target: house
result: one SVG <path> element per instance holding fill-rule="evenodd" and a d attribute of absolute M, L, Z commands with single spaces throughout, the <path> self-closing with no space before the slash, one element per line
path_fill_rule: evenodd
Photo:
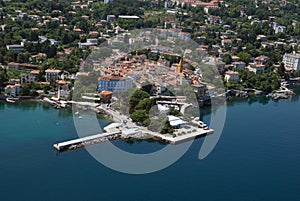
<path fill-rule="evenodd" d="M 240 78 L 240 76 L 238 72 L 232 71 L 226 71 L 225 74 L 224 80 L 227 82 L 238 82 Z"/>
<path fill-rule="evenodd" d="M 266 66 L 268 65 L 269 57 L 262 55 L 257 57 L 254 59 L 254 62 L 257 64 L 267 65 Z"/>
<path fill-rule="evenodd" d="M 59 75 L 61 72 L 60 70 L 54 69 L 48 69 L 45 71 L 46 75 L 46 81 L 49 82 L 54 82 L 59 79 Z"/>
<path fill-rule="evenodd" d="M 84 49 L 85 49 L 92 46 L 96 46 L 98 43 L 98 39 L 91 38 L 86 40 L 88 41 L 84 43 L 80 43 L 80 41 L 78 44 L 79 48 Z"/>
<path fill-rule="evenodd" d="M 104 0 L 104 4 L 110 3 L 114 1 L 115 0 Z"/>
<path fill-rule="evenodd" d="M 244 62 L 233 62 L 232 65 L 233 65 L 233 69 L 238 70 L 244 69 L 246 65 Z"/>
<path fill-rule="evenodd" d="M 69 98 L 70 94 L 70 87 L 65 80 L 56 80 L 56 82 L 58 85 L 58 98 L 61 99 L 67 100 Z"/>
<path fill-rule="evenodd" d="M 288 54 L 286 53 L 283 57 L 283 62 L 285 67 L 288 68 L 292 68 L 294 70 L 300 70 L 300 54 L 292 53 L 294 54 Z"/>
<path fill-rule="evenodd" d="M 220 16 L 216 16 L 210 15 L 208 18 L 209 23 L 212 25 L 222 25 L 222 20 Z"/>
<path fill-rule="evenodd" d="M 259 40 L 261 40 L 263 42 L 267 40 L 267 37 L 264 35 L 258 35 L 256 39 Z"/>
<path fill-rule="evenodd" d="M 107 15 L 107 22 L 110 22 L 115 20 L 116 18 L 116 16 L 114 15 Z"/>
<path fill-rule="evenodd" d="M 27 20 L 28 18 L 28 14 L 24 12 L 20 12 L 18 16 L 17 17 L 18 19 L 23 20 Z"/>
<path fill-rule="evenodd" d="M 131 38 L 129 39 L 129 43 L 130 45 L 135 44 L 142 44 L 144 42 L 144 38 L 142 37 L 134 37 L 136 38 Z"/>
<path fill-rule="evenodd" d="M 225 47 L 231 47 L 232 45 L 232 41 L 229 39 L 223 39 L 221 42 L 222 46 Z"/>
<path fill-rule="evenodd" d="M 191 33 L 185 32 L 179 32 L 178 35 L 178 37 L 184 40 L 190 39 L 191 37 Z"/>
<path fill-rule="evenodd" d="M 250 63 L 248 67 L 247 68 L 248 70 L 255 73 L 255 74 L 259 74 L 263 73 L 266 67 L 265 65 L 261 64 L 254 63 Z"/>
<path fill-rule="evenodd" d="M 57 41 L 53 39 L 49 39 L 51 45 L 58 47 L 59 47 L 60 44 L 59 41 Z"/>
<path fill-rule="evenodd" d="M 12 85 L 7 85 L 5 88 L 5 92 L 12 96 L 19 96 L 20 94 L 21 89 L 21 85 L 19 84 L 16 84 Z"/>
<path fill-rule="evenodd" d="M 107 102 L 111 100 L 113 92 L 104 90 L 100 92 L 100 97 L 103 101 Z"/>
<path fill-rule="evenodd" d="M 276 33 L 284 33 L 286 30 L 286 26 L 277 26 L 274 28 L 275 32 Z"/>
<path fill-rule="evenodd" d="M 98 79 L 98 92 L 100 92 L 104 90 L 106 91 L 119 92 L 126 90 L 133 87 L 133 79 L 127 77 L 113 76 L 103 76 Z"/>
<path fill-rule="evenodd" d="M 11 70 L 19 70 L 23 69 L 32 70 L 36 70 L 38 67 L 38 65 L 25 63 L 9 62 L 11 63 L 8 63 L 8 69 Z"/>
<path fill-rule="evenodd" d="M 25 50 L 24 44 L 22 42 L 20 45 L 16 44 L 10 45 L 6 45 L 7 50 L 11 50 L 17 52 L 24 52 Z"/>
<path fill-rule="evenodd" d="M 38 70 L 32 70 L 29 74 L 25 73 L 22 73 L 21 76 L 21 84 L 30 83 L 34 83 L 36 81 L 36 77 L 39 75 L 40 71 Z"/>

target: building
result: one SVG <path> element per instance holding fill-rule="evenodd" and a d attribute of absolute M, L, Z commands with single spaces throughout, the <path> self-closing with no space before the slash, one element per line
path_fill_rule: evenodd
<path fill-rule="evenodd" d="M 246 65 L 244 62 L 233 62 L 232 65 L 233 65 L 233 69 L 238 70 L 244 69 Z"/>
<path fill-rule="evenodd" d="M 171 126 L 174 127 L 180 128 L 181 125 L 187 124 L 188 123 L 184 121 L 178 117 L 172 115 L 168 115 L 168 120 Z"/>
<path fill-rule="evenodd" d="M 114 21 L 116 18 L 116 16 L 114 15 L 107 15 L 107 20 L 106 18 L 107 22 L 109 22 Z"/>
<path fill-rule="evenodd" d="M 8 69 L 11 70 L 22 70 L 20 69 L 34 70 L 38 68 L 38 65 L 25 63 L 9 62 L 11 63 L 8 63 Z"/>
<path fill-rule="evenodd" d="M 221 42 L 222 46 L 228 48 L 228 47 L 232 47 L 232 41 L 229 39 L 223 39 Z"/>
<path fill-rule="evenodd" d="M 300 54 L 293 53 L 295 54 L 285 54 L 283 57 L 283 62 L 285 67 L 288 68 L 292 68 L 294 70 L 300 70 Z"/>
<path fill-rule="evenodd" d="M 115 0 L 104 0 L 104 4 L 110 3 L 114 1 Z"/>
<path fill-rule="evenodd" d="M 48 69 L 45 71 L 46 75 L 46 81 L 49 82 L 54 82 L 59 79 L 59 75 L 61 72 L 60 70 L 54 69 Z"/>
<path fill-rule="evenodd" d="M 100 96 L 101 100 L 104 100 L 102 101 L 107 102 L 111 100 L 113 92 L 104 90 L 100 92 Z"/>
<path fill-rule="evenodd" d="M 127 77 L 113 76 L 103 76 L 105 77 L 100 77 L 98 80 L 98 92 L 104 91 L 119 92 L 124 91 L 128 89 L 133 87 L 133 79 Z"/>
<path fill-rule="evenodd" d="M 192 85 L 194 88 L 195 92 L 197 95 L 198 100 L 200 101 L 204 101 L 208 100 L 210 96 L 208 91 L 207 84 L 208 83 L 199 82 L 196 84 Z"/>
<path fill-rule="evenodd" d="M 58 99 L 62 99 L 67 100 L 69 98 L 70 94 L 70 87 L 65 80 L 56 80 L 56 82 L 58 86 Z"/>
<path fill-rule="evenodd" d="M 276 33 L 284 33 L 286 30 L 286 26 L 277 26 L 274 28 L 275 32 Z"/>
<path fill-rule="evenodd" d="M 256 39 L 262 41 L 263 42 L 267 40 L 267 36 L 263 35 L 260 34 L 259 36 L 258 34 Z"/>
<path fill-rule="evenodd" d="M 17 52 L 24 52 L 25 50 L 24 44 L 19 44 L 21 45 L 15 44 L 13 45 L 6 45 L 7 50 L 11 50 Z"/>
<path fill-rule="evenodd" d="M 268 61 L 270 60 L 269 57 L 262 55 L 260 56 L 259 56 L 254 59 L 254 63 L 256 64 L 268 66 L 269 65 Z"/>
<path fill-rule="evenodd" d="M 248 70 L 255 73 L 255 74 L 259 74 L 263 73 L 266 67 L 266 66 L 262 64 L 250 63 L 248 67 L 247 68 Z"/>
<path fill-rule="evenodd" d="M 80 41 L 78 44 L 79 48 L 84 49 L 85 49 L 92 46 L 96 46 L 98 43 L 98 39 L 91 38 L 86 40 L 88 41 L 84 43 L 80 43 Z"/>
<path fill-rule="evenodd" d="M 31 71 L 28 75 L 27 73 L 22 73 L 21 76 L 21 84 L 30 83 L 34 83 L 36 80 L 36 78 L 40 72 L 39 70 L 35 70 Z"/>
<path fill-rule="evenodd" d="M 16 84 L 12 85 L 7 85 L 5 88 L 5 92 L 12 96 L 19 96 L 20 94 L 21 89 L 21 85 L 19 84 Z"/>
<path fill-rule="evenodd" d="M 224 80 L 227 82 L 238 82 L 240 80 L 240 76 L 238 72 L 232 71 L 229 71 L 225 72 L 225 75 Z"/>

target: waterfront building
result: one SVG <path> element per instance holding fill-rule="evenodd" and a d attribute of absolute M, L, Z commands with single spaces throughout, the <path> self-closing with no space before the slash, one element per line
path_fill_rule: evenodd
<path fill-rule="evenodd" d="M 119 92 L 124 91 L 128 89 L 133 87 L 133 79 L 127 77 L 113 76 L 103 76 L 105 77 L 100 77 L 98 80 L 98 92 L 100 92 L 104 90 L 106 91 Z"/>
<path fill-rule="evenodd" d="M 186 124 L 188 123 L 184 121 L 178 117 L 172 115 L 168 115 L 168 120 L 171 126 L 174 127 L 180 128 L 181 125 Z"/>
<path fill-rule="evenodd" d="M 286 68 L 292 68 L 294 70 L 300 70 L 300 54 L 292 53 L 294 54 L 285 54 L 283 57 L 283 62 Z"/>
<path fill-rule="evenodd" d="M 14 96 L 19 96 L 20 94 L 21 89 L 21 85 L 19 84 L 15 84 L 13 85 L 7 85 L 5 88 L 5 92 L 9 94 L 10 95 L 16 97 Z"/>

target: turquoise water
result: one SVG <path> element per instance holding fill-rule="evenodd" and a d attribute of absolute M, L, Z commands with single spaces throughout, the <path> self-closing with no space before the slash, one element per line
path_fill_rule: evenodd
<path fill-rule="evenodd" d="M 0 199 L 5 201 L 68 200 L 140 201 L 144 200 L 193 201 L 197 200 L 264 201 L 273 200 L 295 201 L 300 200 L 300 123 L 300 101 L 297 97 L 292 100 L 284 100 L 276 102 L 264 99 L 240 100 L 229 103 L 226 122 L 221 139 L 212 153 L 203 160 L 198 160 L 198 153 L 203 139 L 196 140 L 186 154 L 178 161 L 168 168 L 161 171 L 145 175 L 130 175 L 116 172 L 105 167 L 92 158 L 84 148 L 59 154 L 51 147 L 54 142 L 77 138 L 71 114 L 68 110 L 56 110 L 47 106 L 31 102 L 24 102 L 13 105 L 0 102 L 0 118 L 1 122 L 0 137 Z M 139 153 L 159 149 L 165 146 L 158 143 L 141 142 L 129 143 L 117 141 L 115 145 Z M 204 121 L 209 121 L 210 115 L 204 115 Z M 100 120 L 104 126 L 108 122 Z"/>

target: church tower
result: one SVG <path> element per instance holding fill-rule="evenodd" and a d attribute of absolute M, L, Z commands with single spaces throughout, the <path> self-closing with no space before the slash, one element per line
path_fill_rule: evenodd
<path fill-rule="evenodd" d="M 183 58 L 182 56 L 181 58 L 177 68 L 177 73 L 181 73 L 182 72 Z"/>

